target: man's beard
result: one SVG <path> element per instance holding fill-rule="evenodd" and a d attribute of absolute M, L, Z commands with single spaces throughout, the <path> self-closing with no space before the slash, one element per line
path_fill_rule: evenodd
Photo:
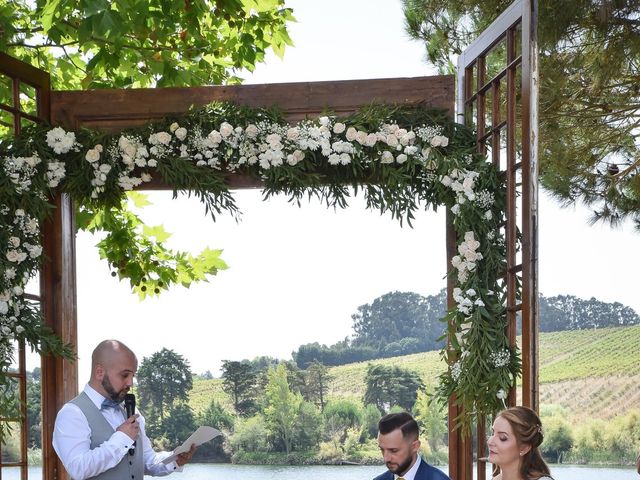
<path fill-rule="evenodd" d="M 108 394 L 111 399 L 112 400 L 119 403 L 123 401 L 127 390 L 126 388 L 119 392 L 116 391 L 112 385 L 107 374 L 105 374 L 102 380 L 101 384 L 104 389 Z"/>
<path fill-rule="evenodd" d="M 393 469 L 389 466 L 389 463 L 386 464 L 388 470 L 397 475 L 401 475 L 405 473 L 409 468 L 413 460 L 413 455 L 410 454 L 407 458 L 406 460 L 399 464 L 397 468 Z"/>

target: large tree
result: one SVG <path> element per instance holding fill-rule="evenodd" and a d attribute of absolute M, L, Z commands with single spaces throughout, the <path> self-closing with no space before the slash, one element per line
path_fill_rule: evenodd
<path fill-rule="evenodd" d="M 369 404 L 374 405 L 378 408 L 381 413 L 387 413 L 392 407 L 397 406 L 410 411 L 416 403 L 418 392 L 425 387 L 420 377 L 416 372 L 397 366 L 389 366 L 377 364 L 368 364 L 365 377 L 366 390 L 364 396 L 363 401 L 365 405 Z"/>
<path fill-rule="evenodd" d="M 193 377 L 188 361 L 181 355 L 170 349 L 164 348 L 162 350 L 144 358 L 137 373 L 138 381 L 137 391 L 139 395 L 142 408 L 150 410 L 162 421 L 165 415 L 176 402 L 188 402 L 188 396 L 193 384 Z"/>
<path fill-rule="evenodd" d="M 561 200 L 568 202 L 582 200 L 593 208 L 593 221 L 601 219 L 615 224 L 626 217 L 632 219 L 640 229 L 640 82 L 640 0 L 605 1 L 585 0 L 558 1 L 539 0 L 540 102 L 540 170 L 542 184 Z M 454 58 L 510 4 L 512 0 L 453 0 L 445 2 L 434 0 L 403 0 L 408 32 L 415 38 L 425 40 L 428 59 L 442 71 L 452 72 Z"/>
<path fill-rule="evenodd" d="M 236 413 L 240 415 L 244 415 L 252 413 L 255 408 L 255 400 L 257 380 L 257 374 L 250 362 L 246 361 L 237 361 L 223 360 L 221 369 L 223 382 L 223 389 L 232 399 Z"/>
<path fill-rule="evenodd" d="M 270 48 L 281 57 L 286 46 L 291 44 L 286 28 L 287 22 L 294 20 L 291 9 L 284 8 L 284 0 L 118 0 L 114 1 L 98 0 L 79 1 L 75 0 L 0 0 L 0 50 L 52 73 L 54 89 L 78 89 L 165 86 L 196 86 L 239 82 L 234 73 L 240 69 L 253 70 L 256 64 L 263 61 L 266 50 Z"/>

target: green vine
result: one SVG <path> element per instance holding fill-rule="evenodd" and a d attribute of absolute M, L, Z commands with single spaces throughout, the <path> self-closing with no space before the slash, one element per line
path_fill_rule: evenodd
<path fill-rule="evenodd" d="M 444 402 L 453 395 L 464 411 L 457 421 L 467 431 L 476 414 L 491 414 L 502 407 L 502 395 L 512 387 L 521 368 L 519 354 L 506 338 L 505 286 L 500 277 L 505 267 L 505 245 L 501 231 L 505 208 L 505 187 L 500 173 L 476 151 L 473 131 L 426 107 L 370 105 L 345 118 L 328 115 L 289 125 L 277 109 L 256 109 L 218 102 L 180 117 L 109 135 L 87 130 L 69 132 L 41 124 L 26 129 L 20 137 L 0 144 L 0 263 L 3 273 L 0 279 L 0 367 L 7 372 L 14 339 L 23 339 L 33 348 L 69 356 L 69 349 L 42 325 L 38 312 L 26 306 L 23 287 L 39 268 L 41 256 L 39 224 L 52 210 L 47 197 L 65 191 L 77 202 L 79 227 L 107 234 L 97 245 L 115 275 L 128 280 L 140 297 L 156 294 L 178 282 L 186 286 L 226 267 L 217 250 L 206 250 L 196 257 L 167 249 L 163 244 L 168 234 L 160 227 L 147 227 L 125 207 L 128 201 L 144 202 L 144 196 L 133 193 L 155 177 L 174 190 L 198 197 L 212 218 L 225 211 L 237 216 L 238 210 L 226 181 L 230 174 L 239 173 L 262 181 L 265 200 L 281 192 L 297 203 L 306 197 L 317 197 L 328 206 L 347 208 L 351 192 L 365 197 L 367 208 L 389 213 L 395 218 L 410 225 L 417 211 L 443 206 L 451 211 L 459 250 L 449 270 L 457 285 L 454 295 L 457 305 L 446 314 L 450 346 L 441 353 L 451 366 L 440 378 L 436 398 Z M 0 401 L 1 415 L 5 414 L 4 396 Z"/>

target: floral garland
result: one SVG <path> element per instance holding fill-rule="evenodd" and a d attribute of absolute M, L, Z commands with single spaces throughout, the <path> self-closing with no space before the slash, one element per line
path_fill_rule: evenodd
<path fill-rule="evenodd" d="M 365 195 L 367 207 L 390 212 L 394 218 L 410 223 L 417 209 L 444 206 L 452 211 L 455 230 L 460 242 L 449 273 L 456 277 L 455 306 L 447 314 L 451 344 L 441 353 L 451 367 L 441 375 L 436 397 L 445 402 L 452 394 L 464 410 L 458 424 L 468 428 L 475 414 L 490 414 L 501 408 L 503 393 L 513 386 L 520 369 L 520 357 L 505 335 L 505 287 L 499 276 L 505 265 L 505 244 L 500 228 L 504 218 L 505 190 L 499 172 L 477 152 L 472 131 L 423 106 L 399 107 L 372 105 L 344 118 L 327 115 L 289 125 L 277 110 L 241 107 L 219 102 L 180 117 L 111 135 L 84 130 L 76 132 L 41 125 L 31 127 L 9 143 L 0 144 L 0 371 L 8 370 L 15 340 L 25 340 L 33 349 L 67 355 L 66 347 L 43 326 L 38 313 L 24 297 L 24 285 L 38 270 L 42 254 L 39 225 L 52 208 L 47 199 L 58 192 L 67 192 L 81 205 L 91 208 L 119 207 L 127 191 L 142 187 L 156 176 L 175 190 L 197 195 L 212 215 L 226 211 L 235 214 L 238 210 L 224 179 L 231 173 L 247 174 L 263 181 L 265 198 L 282 191 L 295 201 L 313 194 L 330 206 L 346 207 L 350 186 Z"/>

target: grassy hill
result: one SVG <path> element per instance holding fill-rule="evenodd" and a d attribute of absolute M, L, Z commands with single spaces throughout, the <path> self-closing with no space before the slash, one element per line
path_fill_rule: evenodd
<path fill-rule="evenodd" d="M 581 416 L 586 415 L 590 418 L 610 419 L 619 411 L 625 411 L 640 404 L 640 326 L 592 330 L 546 333 L 540 334 L 540 398 L 543 405 L 560 405 Z M 349 398 L 359 401 L 364 393 L 364 380 L 367 362 L 361 362 L 330 368 L 330 374 L 334 377 L 329 396 L 336 398 Z M 378 360 L 371 362 L 389 365 L 396 365 L 417 371 L 426 385 L 433 385 L 437 376 L 445 367 L 438 352 L 429 352 Z M 195 380 L 190 402 L 194 411 L 199 412 L 215 399 L 231 408 L 230 400 L 222 390 L 221 379 Z"/>

